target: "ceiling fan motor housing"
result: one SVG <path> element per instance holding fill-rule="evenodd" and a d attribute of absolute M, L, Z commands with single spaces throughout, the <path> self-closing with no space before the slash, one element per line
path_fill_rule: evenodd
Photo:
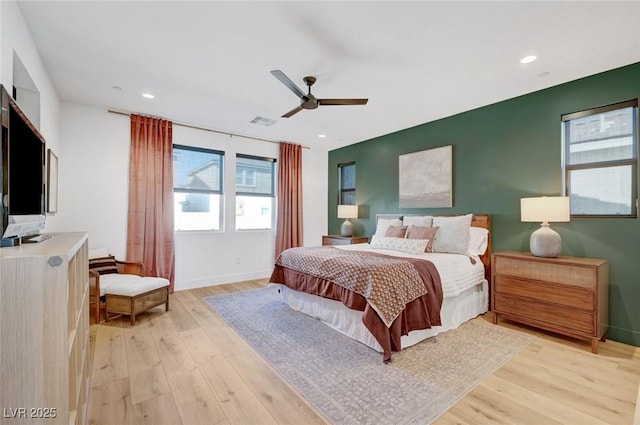
<path fill-rule="evenodd" d="M 312 109 L 316 109 L 318 106 L 318 100 L 313 95 L 309 94 L 310 95 L 304 96 L 301 100 L 301 106 L 303 109 L 307 109 L 311 110 Z"/>

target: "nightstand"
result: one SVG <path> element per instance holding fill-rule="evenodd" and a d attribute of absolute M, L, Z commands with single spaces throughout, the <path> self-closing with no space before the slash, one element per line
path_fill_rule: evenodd
<path fill-rule="evenodd" d="M 348 237 L 349 236 L 331 235 L 323 235 L 322 240 L 322 245 L 345 245 L 363 243 L 368 243 L 368 237 L 358 237 L 354 236 Z"/>
<path fill-rule="evenodd" d="M 598 340 L 605 341 L 608 324 L 608 261 L 600 259 L 564 257 L 552 258 L 536 257 L 529 253 L 515 252 L 501 252 L 492 254 L 492 310 L 494 314 L 493 322 L 497 323 L 500 316 L 514 321 L 577 338 L 591 341 L 592 352 L 597 354 Z"/>

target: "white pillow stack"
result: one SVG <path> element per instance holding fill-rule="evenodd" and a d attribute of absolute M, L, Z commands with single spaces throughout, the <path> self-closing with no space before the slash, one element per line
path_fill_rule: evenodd
<path fill-rule="evenodd" d="M 451 253 L 477 257 L 484 254 L 488 246 L 488 229 L 471 226 L 473 214 L 450 216 L 405 216 L 401 219 L 378 219 L 376 231 L 371 241 L 371 248 L 395 249 L 400 251 L 414 253 L 424 241 L 420 239 L 413 239 L 421 242 L 413 242 L 403 245 L 402 240 L 406 238 L 393 238 L 385 237 L 386 233 L 390 226 L 438 227 L 435 239 L 431 242 L 432 252 L 441 253 Z"/>

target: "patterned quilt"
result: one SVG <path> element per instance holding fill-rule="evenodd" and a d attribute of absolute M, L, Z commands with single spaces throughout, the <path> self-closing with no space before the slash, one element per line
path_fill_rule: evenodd
<path fill-rule="evenodd" d="M 386 326 L 390 327 L 393 322 L 405 308 L 407 304 L 417 298 L 426 294 L 427 290 L 422 278 L 412 263 L 398 258 L 375 255 L 362 252 L 341 250 L 333 247 L 302 247 L 283 251 L 276 260 L 276 265 L 318 277 L 332 282 L 344 288 L 363 296 L 367 302 L 378 314 Z"/>

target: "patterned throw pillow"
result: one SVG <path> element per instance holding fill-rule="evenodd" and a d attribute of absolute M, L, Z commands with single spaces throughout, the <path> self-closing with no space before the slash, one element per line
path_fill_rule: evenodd
<path fill-rule="evenodd" d="M 118 273 L 115 257 L 113 256 L 104 257 L 89 259 L 89 269 L 97 272 L 101 275 L 107 274 Z"/>
<path fill-rule="evenodd" d="M 396 226 L 391 225 L 387 229 L 384 236 L 386 237 L 397 238 L 404 238 L 407 230 L 407 226 Z"/>
<path fill-rule="evenodd" d="M 429 241 L 426 247 L 425 252 L 429 253 L 433 252 L 432 245 L 433 247 L 433 241 L 435 240 L 437 231 L 438 231 L 439 227 L 426 227 L 410 225 L 407 230 L 406 237 L 408 239 L 412 239 L 427 240 Z"/>
<path fill-rule="evenodd" d="M 394 237 L 380 237 L 373 235 L 370 246 L 373 248 L 393 250 L 416 255 L 423 254 L 429 241 L 427 240 L 410 239 Z"/>

